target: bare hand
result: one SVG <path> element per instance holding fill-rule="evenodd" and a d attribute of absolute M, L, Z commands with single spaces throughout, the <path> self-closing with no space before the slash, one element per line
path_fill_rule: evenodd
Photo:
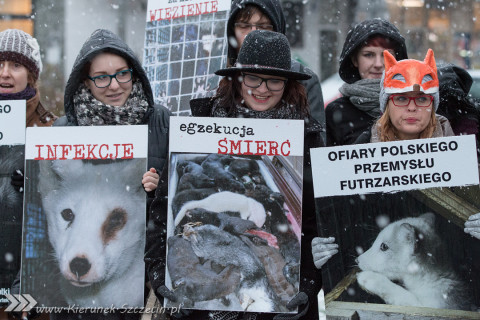
<path fill-rule="evenodd" d="M 156 168 L 150 168 L 150 170 L 146 172 L 143 176 L 142 183 L 146 192 L 154 191 L 157 188 L 159 180 L 159 176 L 155 169 Z"/>
<path fill-rule="evenodd" d="M 474 237 L 480 240 L 480 213 L 478 213 L 469 217 L 469 218 L 465 223 L 465 227 L 464 231 Z"/>
<path fill-rule="evenodd" d="M 334 254 L 338 253 L 338 244 L 334 243 L 335 239 L 334 237 L 324 238 L 319 237 L 315 237 L 312 241 L 312 251 L 314 263 L 316 268 L 320 269 Z"/>

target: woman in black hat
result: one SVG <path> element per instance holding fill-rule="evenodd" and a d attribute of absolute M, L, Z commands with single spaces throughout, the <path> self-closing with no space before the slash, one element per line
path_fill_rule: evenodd
<path fill-rule="evenodd" d="M 291 60 L 290 47 L 287 39 L 283 34 L 262 30 L 255 30 L 247 35 L 241 48 L 234 67 L 218 70 L 216 74 L 224 76 L 214 97 L 191 100 L 192 115 L 210 117 L 232 117 L 275 119 L 305 119 L 305 125 L 302 216 L 302 247 L 300 269 L 300 294 L 295 297 L 288 306 L 294 308 L 298 307 L 298 314 L 289 314 L 286 319 L 318 319 L 317 296 L 321 286 L 321 272 L 314 267 L 310 244 L 317 232 L 309 149 L 325 145 L 320 136 L 321 128 L 317 121 L 309 115 L 307 99 L 305 89 L 297 80 L 307 79 L 311 76 L 304 73 L 291 71 Z M 157 189 L 155 199 L 152 204 L 150 215 L 152 222 L 147 231 L 147 240 L 145 260 L 151 284 L 161 301 L 165 297 L 170 299 L 175 297 L 164 285 L 167 200 L 165 196 L 166 192 L 163 184 Z M 278 319 L 282 319 L 283 315 L 267 314 L 243 314 L 235 312 L 206 312 L 196 311 L 184 319 L 233 319 Z M 161 179 L 166 180 L 165 171 Z"/>

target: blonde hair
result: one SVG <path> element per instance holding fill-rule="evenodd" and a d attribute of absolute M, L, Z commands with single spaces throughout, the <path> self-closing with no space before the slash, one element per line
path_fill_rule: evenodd
<path fill-rule="evenodd" d="M 387 104 L 385 111 L 381 117 L 376 121 L 375 125 L 377 128 L 379 135 L 379 140 L 383 142 L 394 141 L 398 140 L 397 135 L 398 137 L 398 130 L 394 126 L 391 121 L 389 112 L 390 104 Z M 427 138 L 431 138 L 436 128 L 436 117 L 434 109 L 432 108 L 430 120 L 426 127 L 419 135 L 419 139 Z"/>

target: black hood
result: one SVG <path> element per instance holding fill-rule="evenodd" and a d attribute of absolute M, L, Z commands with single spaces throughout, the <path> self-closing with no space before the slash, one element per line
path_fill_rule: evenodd
<path fill-rule="evenodd" d="M 233 0 L 231 7 L 230 15 L 227 26 L 227 38 L 230 39 L 231 37 L 235 38 L 234 28 L 235 18 L 239 11 L 249 4 L 256 5 L 271 21 L 275 32 L 286 33 L 286 23 L 282 8 L 279 0 Z M 229 64 L 232 65 L 235 63 L 237 57 L 236 48 L 232 47 L 229 40 L 228 51 Z"/>
<path fill-rule="evenodd" d="M 89 62 L 98 54 L 102 52 L 108 52 L 117 54 L 127 60 L 128 65 L 133 69 L 134 76 L 140 80 L 150 108 L 153 107 L 154 101 L 151 86 L 144 70 L 140 62 L 133 52 L 124 41 L 111 31 L 103 29 L 97 29 L 84 43 L 74 63 L 73 67 L 66 85 L 64 97 L 64 109 L 69 123 L 77 124 L 76 118 L 74 114 L 73 97 L 83 79 L 82 75 L 85 65 Z"/>
<path fill-rule="evenodd" d="M 448 63 L 446 64 L 441 64 L 437 65 L 437 72 L 440 86 L 439 89 L 441 97 L 445 95 L 454 96 L 461 98 L 466 97 L 468 94 L 473 82 L 472 78 L 469 73 L 465 70 L 453 64 Z"/>
<path fill-rule="evenodd" d="M 353 83 L 361 79 L 358 68 L 353 65 L 351 57 L 356 50 L 356 49 L 361 47 L 367 39 L 374 35 L 378 35 L 386 37 L 393 41 L 395 45 L 395 57 L 397 61 L 408 58 L 406 49 L 405 40 L 396 27 L 392 23 L 380 18 L 374 18 L 359 23 L 348 32 L 340 58 L 339 76 L 347 83 Z"/>

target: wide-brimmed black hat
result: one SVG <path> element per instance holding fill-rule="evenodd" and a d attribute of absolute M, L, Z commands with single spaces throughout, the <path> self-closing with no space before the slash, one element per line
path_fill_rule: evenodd
<path fill-rule="evenodd" d="M 240 49 L 236 63 L 233 67 L 218 70 L 214 73 L 221 76 L 232 76 L 238 71 L 247 72 L 284 77 L 289 79 L 298 80 L 306 80 L 312 77 L 306 73 L 291 71 L 291 55 L 289 42 L 283 34 L 275 32 L 263 30 L 254 30 L 246 36 Z"/>

